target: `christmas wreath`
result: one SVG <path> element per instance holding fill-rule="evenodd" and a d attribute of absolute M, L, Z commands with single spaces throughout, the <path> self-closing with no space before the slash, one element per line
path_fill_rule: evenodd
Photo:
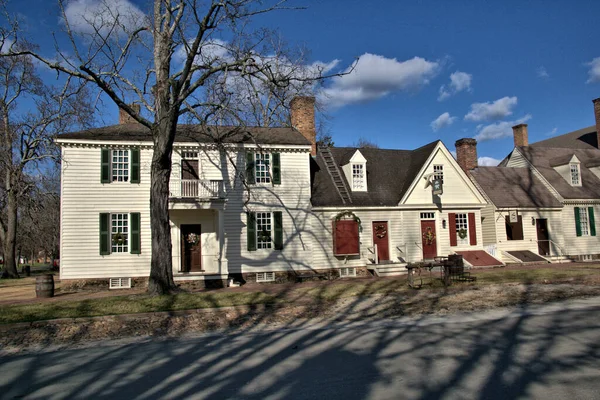
<path fill-rule="evenodd" d="M 270 241 L 271 237 L 270 232 L 264 230 L 260 232 L 259 231 L 258 237 L 259 241 L 264 242 Z"/>
<path fill-rule="evenodd" d="M 381 224 L 375 227 L 375 232 L 377 237 L 380 238 L 380 239 L 385 237 L 387 233 L 387 230 L 385 225 Z"/>
<path fill-rule="evenodd" d="M 125 242 L 125 236 L 120 232 L 113 234 L 112 238 L 113 242 L 113 244 L 118 245 L 123 245 Z"/>
<path fill-rule="evenodd" d="M 458 235 L 461 239 L 465 239 L 467 236 L 467 230 L 464 228 L 460 228 L 457 233 L 458 233 Z"/>
<path fill-rule="evenodd" d="M 423 239 L 426 245 L 431 245 L 433 244 L 436 237 L 431 227 L 428 227 L 424 233 L 423 234 Z"/>
<path fill-rule="evenodd" d="M 348 210 L 346 211 L 341 212 L 335 216 L 335 220 L 336 222 L 342 219 L 350 219 L 350 218 L 357 222 L 359 227 L 359 231 L 362 231 L 361 219 L 352 212 Z"/>
<path fill-rule="evenodd" d="M 194 233 L 188 233 L 186 237 L 186 241 L 188 244 L 195 245 L 199 242 L 200 238 L 200 237 L 198 234 Z"/>

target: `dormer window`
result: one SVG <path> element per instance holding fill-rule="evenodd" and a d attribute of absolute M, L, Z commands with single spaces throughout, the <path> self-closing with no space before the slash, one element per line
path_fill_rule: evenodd
<path fill-rule="evenodd" d="M 352 164 L 352 182 L 353 190 L 365 190 L 365 183 L 364 164 Z"/>
<path fill-rule="evenodd" d="M 580 174 L 580 167 L 579 163 L 571 163 L 570 165 L 570 169 L 571 185 L 574 186 L 579 186 L 581 185 Z"/>

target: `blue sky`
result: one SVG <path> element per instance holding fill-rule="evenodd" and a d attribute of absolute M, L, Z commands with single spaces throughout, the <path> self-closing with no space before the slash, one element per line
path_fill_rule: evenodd
<path fill-rule="evenodd" d="M 479 140 L 478 152 L 480 157 L 503 158 L 512 148 L 512 125 L 521 122 L 528 123 L 530 142 L 595 124 L 591 99 L 600 97 L 600 46 L 598 40 L 600 0 L 468 1 L 437 1 L 291 0 L 291 6 L 307 6 L 305 10 L 281 11 L 261 17 L 259 23 L 278 30 L 289 44 L 302 44 L 311 50 L 310 62 L 336 63 L 332 72 L 343 71 L 358 57 L 358 63 L 352 74 L 325 83 L 330 120 L 329 129 L 337 146 L 350 145 L 362 136 L 385 148 L 413 149 L 440 138 L 453 151 L 456 139 L 475 136 Z M 57 20 L 49 10 L 47 1 L 32 0 L 13 3 L 13 7 L 38 23 L 29 25 L 42 46 L 50 45 L 48 32 L 56 29 Z M 132 1 L 142 9 L 146 1 Z M 94 0 L 73 0 L 88 4 Z"/>

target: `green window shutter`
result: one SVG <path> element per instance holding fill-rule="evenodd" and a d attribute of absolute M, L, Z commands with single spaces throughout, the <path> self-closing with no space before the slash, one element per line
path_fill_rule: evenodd
<path fill-rule="evenodd" d="M 280 157 L 280 153 L 272 153 L 272 180 L 273 184 L 281 184 L 281 176 Z"/>
<path fill-rule="evenodd" d="M 135 184 L 140 183 L 140 149 L 138 148 L 133 148 L 130 150 L 131 154 L 130 160 L 131 162 L 131 173 L 130 182 Z"/>
<path fill-rule="evenodd" d="M 101 213 L 100 215 L 99 228 L 100 226 L 99 245 L 100 250 L 99 251 L 100 255 L 106 255 L 110 254 L 111 247 L 110 232 L 110 213 Z"/>
<path fill-rule="evenodd" d="M 250 152 L 247 153 L 246 172 L 246 183 L 249 184 L 254 184 L 255 182 L 255 166 L 254 153 Z"/>
<path fill-rule="evenodd" d="M 594 215 L 594 211 L 593 207 L 588 207 L 589 219 L 590 231 L 590 235 L 592 236 L 596 236 L 596 232 Z"/>
<path fill-rule="evenodd" d="M 140 225 L 141 227 L 140 220 L 140 213 L 130 213 L 130 226 L 131 224 L 130 233 L 130 254 L 141 254 L 141 242 Z"/>
<path fill-rule="evenodd" d="M 101 149 L 101 183 L 110 183 L 110 150 L 108 149 Z"/>
<path fill-rule="evenodd" d="M 582 234 L 580 222 L 579 207 L 575 207 L 574 210 L 575 221 L 576 227 L 576 235 L 578 236 L 582 236 Z"/>
<path fill-rule="evenodd" d="M 283 250 L 283 235 L 282 216 L 282 212 L 273 212 L 274 220 L 274 246 L 275 250 Z"/>
<path fill-rule="evenodd" d="M 246 226 L 247 232 L 247 247 L 248 251 L 256 251 L 256 218 L 255 213 L 247 212 L 247 222 Z"/>

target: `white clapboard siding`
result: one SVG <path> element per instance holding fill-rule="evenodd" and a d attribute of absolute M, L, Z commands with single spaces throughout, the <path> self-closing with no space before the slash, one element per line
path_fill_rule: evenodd
<path fill-rule="evenodd" d="M 496 207 L 491 203 L 484 207 L 481 211 L 481 216 L 483 220 L 481 223 L 482 229 L 482 239 L 484 245 L 493 245 L 497 243 L 496 220 L 495 221 L 496 213 Z"/>
<path fill-rule="evenodd" d="M 62 150 L 61 211 L 61 279 L 74 279 L 147 276 L 149 272 L 151 252 L 149 202 L 151 149 L 142 148 L 140 152 L 140 185 L 127 182 L 120 182 L 104 184 L 100 183 L 101 151 L 99 147 L 77 147 L 63 146 Z M 141 254 L 117 253 L 104 256 L 99 255 L 99 213 L 131 213 L 139 212 L 141 219 Z"/>
<path fill-rule="evenodd" d="M 434 158 L 427 164 L 423 175 L 417 178 L 417 184 L 409 194 L 404 204 L 411 205 L 415 205 L 432 204 L 433 200 L 432 193 L 432 189 L 424 178 L 424 175 L 433 174 L 433 165 L 443 165 L 443 194 L 441 197 L 442 204 L 463 205 L 478 205 L 482 203 L 482 197 L 449 153 L 444 148 L 440 147 L 435 151 Z"/>
<path fill-rule="evenodd" d="M 600 226 L 600 205 L 596 204 L 583 203 L 579 204 L 569 204 L 564 206 L 562 213 L 562 232 L 564 232 L 564 246 L 568 255 L 600 254 Z M 585 207 L 586 209 L 591 206 L 594 208 L 594 214 L 597 236 L 577 236 L 574 213 L 574 207 Z"/>

